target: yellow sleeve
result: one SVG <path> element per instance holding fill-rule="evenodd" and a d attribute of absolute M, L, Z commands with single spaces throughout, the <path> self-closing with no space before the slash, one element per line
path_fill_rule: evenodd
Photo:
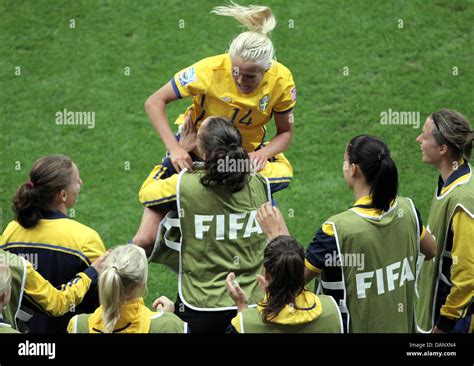
<path fill-rule="evenodd" d="M 285 74 L 281 83 L 282 93 L 280 98 L 274 106 L 272 110 L 276 113 L 284 113 L 290 111 L 295 106 L 296 102 L 296 87 L 291 73 L 287 68 Z"/>
<path fill-rule="evenodd" d="M 461 208 L 457 208 L 453 217 L 452 228 L 454 236 L 453 239 L 453 246 L 451 254 L 452 259 L 451 274 L 451 281 L 453 285 L 448 295 L 445 303 L 441 308 L 440 312 L 441 316 L 452 319 L 458 319 L 462 316 L 462 312 L 469 304 L 474 295 L 474 278 L 473 274 L 474 262 L 474 218 Z"/>
<path fill-rule="evenodd" d="M 291 165 L 284 155 L 285 154 L 281 153 L 274 156 L 274 160 L 267 162 L 264 168 L 260 173 L 267 178 L 271 179 L 271 183 L 278 183 L 280 178 L 283 181 L 288 181 L 293 175 L 293 170 Z"/>
<path fill-rule="evenodd" d="M 311 271 L 315 273 L 320 273 L 322 270 L 318 268 L 313 265 L 306 259 L 305 258 L 304 264 L 305 262 L 305 267 Z"/>
<path fill-rule="evenodd" d="M 93 263 L 98 257 L 102 256 L 105 252 L 105 247 L 99 235 L 96 231 L 91 229 L 91 234 L 87 237 L 86 241 L 82 245 L 81 250 L 84 255 Z"/>
<path fill-rule="evenodd" d="M 51 316 L 61 316 L 70 311 L 74 310 L 74 307 L 80 304 L 92 283 L 97 281 L 98 273 L 93 267 L 89 267 L 86 271 L 80 273 L 73 280 L 62 286 L 61 290 L 57 289 L 38 272 L 33 267 L 31 263 L 27 262 L 27 269 L 25 285 L 25 297 L 47 314 Z"/>
<path fill-rule="evenodd" d="M 241 333 L 241 314 L 239 311 L 236 316 L 231 320 L 231 325 L 235 328 L 238 333 Z"/>
<path fill-rule="evenodd" d="M 182 98 L 199 95 L 206 94 L 209 85 L 212 71 L 207 65 L 206 58 L 176 73 L 171 80 L 171 83 L 178 98 Z"/>
<path fill-rule="evenodd" d="M 74 333 L 74 322 L 76 321 L 77 315 L 76 315 L 72 317 L 69 321 L 67 328 L 67 332 L 70 333 Z"/>

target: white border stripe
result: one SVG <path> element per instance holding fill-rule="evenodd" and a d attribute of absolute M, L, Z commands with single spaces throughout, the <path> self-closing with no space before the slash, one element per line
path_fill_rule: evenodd
<path fill-rule="evenodd" d="M 18 307 L 14 317 L 15 329 L 17 329 L 17 324 L 16 320 L 21 307 L 24 291 L 26 281 L 27 273 L 27 263 L 25 259 L 21 256 L 18 256 L 21 260 L 23 264 L 23 276 L 21 285 L 20 294 L 18 300 Z"/>
<path fill-rule="evenodd" d="M 341 262 L 341 267 L 342 281 L 340 281 L 344 284 L 343 288 L 344 296 L 343 300 L 344 302 L 344 306 L 347 310 L 347 333 L 349 333 L 350 329 L 350 313 L 348 308 L 347 307 L 347 294 L 346 290 L 345 281 L 344 268 L 342 263 Z M 326 221 L 325 223 L 330 224 L 333 228 L 334 235 L 339 254 L 342 255 L 341 249 L 337 232 L 335 223 Z"/>

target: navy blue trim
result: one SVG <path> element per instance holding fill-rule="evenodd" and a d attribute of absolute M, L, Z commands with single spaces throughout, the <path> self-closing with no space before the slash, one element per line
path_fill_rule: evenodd
<path fill-rule="evenodd" d="M 153 178 L 154 180 L 158 180 L 159 178 L 160 175 L 161 177 L 161 173 L 165 171 L 164 170 L 163 164 L 160 168 L 160 170 L 155 174 Z"/>
<path fill-rule="evenodd" d="M 69 218 L 69 216 L 59 211 L 52 211 L 46 210 L 40 212 L 41 216 L 41 218 L 46 219 L 54 219 Z"/>
<path fill-rule="evenodd" d="M 277 180 L 281 180 L 285 179 L 290 180 L 293 178 L 291 177 L 280 177 L 278 178 L 266 178 L 270 181 Z"/>
<path fill-rule="evenodd" d="M 469 166 L 467 161 L 465 161 L 462 165 L 449 176 L 443 186 L 442 185 L 443 188 L 448 186 L 456 180 L 461 177 L 465 175 L 470 173 L 470 171 Z"/>
<path fill-rule="evenodd" d="M 204 115 L 205 115 L 205 111 L 203 110 L 194 123 L 196 124 L 203 119 Z"/>
<path fill-rule="evenodd" d="M 289 109 L 284 111 L 277 111 L 273 110 L 274 113 L 279 114 L 284 114 L 289 112 L 293 110 L 295 108 L 293 107 Z"/>
<path fill-rule="evenodd" d="M 254 150 L 257 151 L 262 148 L 266 146 L 265 144 L 265 140 L 267 132 L 266 126 L 263 126 L 263 132 L 264 132 L 260 145 Z M 267 159 L 269 160 L 273 159 L 273 156 L 271 159 Z"/>
<path fill-rule="evenodd" d="M 151 204 L 153 205 L 160 204 L 158 203 L 165 200 L 176 199 L 176 195 L 172 195 L 172 196 L 165 197 L 157 200 L 148 201 L 144 202 L 145 205 L 149 205 Z"/>
<path fill-rule="evenodd" d="M 289 185 L 289 183 L 287 182 L 283 183 L 270 183 L 270 190 L 272 195 L 277 192 L 288 187 Z"/>
<path fill-rule="evenodd" d="M 174 91 L 176 95 L 179 99 L 182 99 L 182 97 L 177 86 L 175 82 L 174 77 L 171 79 L 171 83 Z"/>
<path fill-rule="evenodd" d="M 99 275 L 97 271 L 94 267 L 90 266 L 82 273 L 85 273 L 92 281 L 91 286 L 97 284 L 97 282 Z"/>
<path fill-rule="evenodd" d="M 64 251 L 74 255 L 78 256 L 83 259 L 86 263 L 90 265 L 90 261 L 88 257 L 83 254 L 82 252 L 62 246 L 43 243 L 18 242 L 12 242 L 5 244 L 2 246 L 0 246 L 0 249 L 6 250 L 11 246 L 20 244 L 24 247 L 30 247 L 34 248 L 41 247 L 46 247 L 53 250 Z"/>

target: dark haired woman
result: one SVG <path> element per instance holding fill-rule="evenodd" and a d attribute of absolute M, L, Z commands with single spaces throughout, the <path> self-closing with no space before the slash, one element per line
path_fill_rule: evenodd
<path fill-rule="evenodd" d="M 398 196 L 398 174 L 396 166 L 385 143 L 376 137 L 360 135 L 350 141 L 344 154 L 344 178 L 349 188 L 354 192 L 355 204 L 349 209 L 328 219 L 318 230 L 306 253 L 306 283 L 320 273 L 320 285 L 323 292 L 334 297 L 340 308 L 346 332 L 361 333 L 381 332 L 386 333 L 410 333 L 415 331 L 415 284 L 418 266 L 423 258 L 420 251 L 430 260 L 435 254 L 435 245 L 433 237 L 423 226 L 420 216 L 411 199 Z M 275 207 L 261 212 L 265 218 L 260 222 L 264 232 L 272 231 L 270 238 L 288 232 L 281 218 L 278 224 L 268 224 L 275 221 Z"/>
<path fill-rule="evenodd" d="M 343 333 L 341 316 L 337 305 L 332 297 L 324 295 L 318 296 L 304 288 L 305 284 L 305 256 L 303 247 L 294 239 L 289 236 L 277 236 L 265 247 L 263 264 L 265 269 L 265 277 L 257 274 L 257 280 L 261 289 L 265 294 L 264 299 L 255 307 L 249 308 L 247 296 L 235 279 L 235 273 L 230 273 L 226 279 L 226 286 L 239 311 L 236 317 L 232 320 L 227 332 L 234 333 L 265 333 L 269 332 L 288 333 Z"/>
<path fill-rule="evenodd" d="M 440 174 L 430 209 L 428 225 L 436 239 L 437 245 L 436 259 L 424 263 L 421 271 L 419 284 L 420 300 L 417 305 L 417 318 L 419 330 L 423 332 L 451 332 L 474 333 L 474 182 L 472 168 L 467 160 L 471 157 L 474 134 L 468 120 L 459 112 L 444 109 L 433 113 L 426 120 L 422 133 L 417 139 L 421 148 L 423 161 L 434 166 Z"/>
<path fill-rule="evenodd" d="M 2 236 L 0 243 L 0 248 L 25 257 L 30 260 L 41 275 L 55 286 L 59 286 L 74 277 L 78 273 L 89 267 L 92 262 L 105 253 L 105 248 L 97 232 L 90 228 L 68 217 L 68 210 L 76 203 L 82 183 L 77 166 L 70 158 L 60 155 L 52 155 L 41 158 L 34 163 L 29 174 L 29 181 L 18 188 L 13 199 L 13 211 L 16 219 L 8 224 Z M 90 291 L 81 305 L 62 317 L 53 319 L 37 311 L 28 324 L 31 333 L 65 333 L 69 319 L 73 314 L 94 310 L 98 305 L 97 291 Z M 37 309 L 35 302 L 30 298 L 29 307 Z"/>
<path fill-rule="evenodd" d="M 144 205 L 144 211 L 139 228 L 132 242 L 146 249 L 153 245 L 160 222 L 168 211 L 176 206 L 176 184 L 178 176 L 169 158 L 164 160 L 162 164 L 152 171 L 140 189 L 139 198 Z M 272 193 L 280 190 L 288 186 L 288 180 L 293 174 L 292 166 L 282 153 L 276 155 L 271 159 L 266 161 L 262 170 L 250 159 L 242 159 L 243 150 L 239 149 L 240 159 L 228 161 L 229 174 L 233 170 L 244 170 L 254 173 L 258 171 L 263 176 L 267 178 L 270 184 L 270 189 Z M 203 160 L 197 145 L 198 130 L 191 118 L 191 114 L 188 114 L 180 132 L 179 146 L 191 155 L 195 164 L 201 164 Z M 236 151 L 235 146 L 227 144 L 219 149 Z M 239 146 L 243 146 L 243 140 L 239 136 Z M 221 160 L 221 167 L 224 167 L 225 160 Z M 238 162 L 231 166 L 232 161 Z"/>
<path fill-rule="evenodd" d="M 159 189 L 167 191 L 179 214 L 179 220 L 163 221 L 161 227 L 171 224 L 180 228 L 181 236 L 177 243 L 169 245 L 169 240 L 164 242 L 169 246 L 179 250 L 178 288 L 180 296 L 176 305 L 176 314 L 188 323 L 193 333 L 208 332 L 219 332 L 224 333 L 230 321 L 236 315 L 236 308 L 226 292 L 225 279 L 230 270 L 235 272 L 239 282 L 249 295 L 250 302 L 255 304 L 261 294 L 254 277 L 262 270 L 263 251 L 266 243 L 265 238 L 256 220 L 257 209 L 263 203 L 269 201 L 270 190 L 267 181 L 261 174 L 252 172 L 249 156 L 242 146 L 242 138 L 238 129 L 228 120 L 220 117 L 209 117 L 202 124 L 197 134 L 197 151 L 204 161 L 203 167 L 190 172 L 185 171 L 166 179 L 159 180 Z"/>

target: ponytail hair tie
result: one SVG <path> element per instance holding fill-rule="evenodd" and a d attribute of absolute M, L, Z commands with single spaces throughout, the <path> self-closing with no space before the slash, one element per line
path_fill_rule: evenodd
<path fill-rule="evenodd" d="M 382 154 L 379 154 L 378 159 L 380 161 L 388 155 L 384 153 L 380 153 Z"/>
<path fill-rule="evenodd" d="M 28 187 L 33 188 L 34 188 L 34 184 L 30 179 L 27 183 Z"/>
<path fill-rule="evenodd" d="M 231 143 L 229 146 L 230 149 L 234 150 L 238 148 L 238 144 L 234 143 Z"/>

